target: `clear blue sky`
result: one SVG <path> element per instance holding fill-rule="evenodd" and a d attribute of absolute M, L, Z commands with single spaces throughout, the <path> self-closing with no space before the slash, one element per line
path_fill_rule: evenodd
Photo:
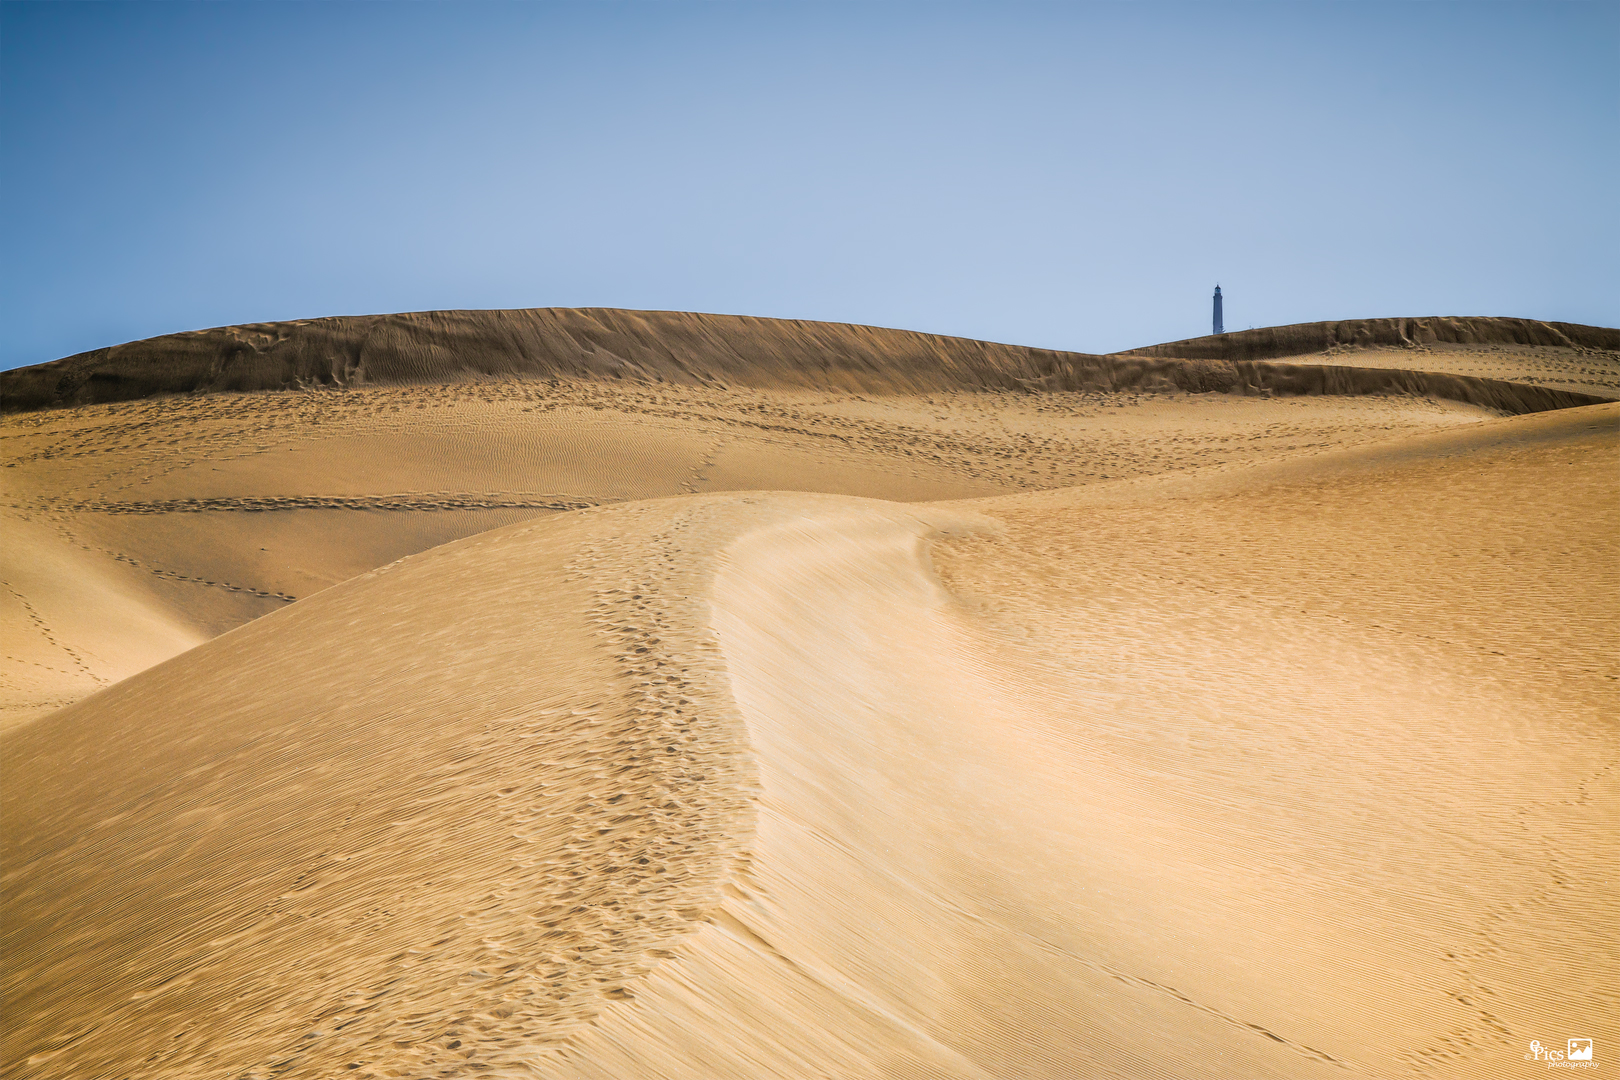
<path fill-rule="evenodd" d="M 1365 316 L 1479 313 L 1620 325 L 1620 6 L 1614 3 L 1220 4 L 675 3 L 628 4 L 7 3 L 0 7 L 0 240 L 4 251 L 0 367 L 33 363 L 116 342 L 207 325 L 355 313 L 461 307 L 600 306 L 711 311 L 866 323 L 1102 352 L 1207 332 L 1211 286 L 1224 285 L 1227 328 Z"/>

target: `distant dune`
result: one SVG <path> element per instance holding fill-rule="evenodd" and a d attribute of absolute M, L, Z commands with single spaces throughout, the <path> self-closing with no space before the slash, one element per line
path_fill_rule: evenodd
<path fill-rule="evenodd" d="M 662 313 L 539 311 L 380 316 L 177 334 L 6 374 L 0 440 L 0 1077 L 4 1080 L 417 1080 L 482 1076 L 598 1080 L 1521 1077 L 1530 1044 L 1618 1046 L 1620 847 L 1620 400 L 1615 332 L 1504 320 L 1384 320 L 1156 346 L 1164 355 L 1083 356 L 867 328 Z"/>
<path fill-rule="evenodd" d="M 1513 319 L 1413 319 L 1311 324 L 1242 332 L 1105 356 L 1039 349 L 897 330 L 809 321 L 608 309 L 524 309 L 342 317 L 227 327 L 176 334 L 119 345 L 0 374 L 0 402 L 7 411 L 134 400 L 161 394 L 472 381 L 515 377 L 612 380 L 698 385 L 900 393 L 958 390 L 1265 392 L 1280 394 L 1402 393 L 1442 397 L 1516 414 L 1590 403 L 1602 397 L 1473 376 L 1390 368 L 1266 362 L 1314 353 L 1339 345 L 1395 346 L 1436 341 L 1620 349 L 1620 331 Z"/>
<path fill-rule="evenodd" d="M 1620 350 L 1620 329 L 1512 318 L 1484 317 L 1429 317 L 1413 318 L 1362 319 L 1255 328 L 1129 350 L 1122 355 L 1237 361 L 1260 361 L 1318 353 L 1337 348 L 1412 347 L 1441 345 L 1488 346 L 1505 345 Z"/>

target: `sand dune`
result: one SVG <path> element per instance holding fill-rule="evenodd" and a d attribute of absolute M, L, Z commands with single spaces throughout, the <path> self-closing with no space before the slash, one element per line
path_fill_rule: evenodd
<path fill-rule="evenodd" d="M 1577 1027 L 1602 1043 L 1616 1035 L 1607 929 L 1615 920 L 1614 662 L 1617 405 L 1463 428 L 1329 461 L 1318 480 L 1260 466 L 1203 489 L 1186 475 L 930 508 L 829 496 L 737 493 L 599 508 L 487 533 L 373 572 L 252 623 L 17 732 L 7 742 L 7 1075 L 428 1075 L 483 1066 L 561 1076 L 868 1075 L 1515 1075 L 1527 1039 Z"/>
<path fill-rule="evenodd" d="M 999 494 L 1302 454 L 1495 415 L 1474 407 L 1407 396 L 1277 400 L 1229 395 L 960 393 L 886 396 L 511 380 L 503 383 L 172 397 L 17 415 L 0 427 L 5 449 L 0 527 L 7 528 L 6 574 L 21 596 L 0 618 L 0 717 L 28 718 L 136 671 L 112 643 L 137 641 L 145 666 L 257 616 L 398 558 L 515 521 L 626 500 L 711 491 L 791 488 L 911 502 Z M 110 588 L 85 591 L 49 568 L 87 562 Z M 165 637 L 142 629 L 149 614 L 175 628 Z"/>
<path fill-rule="evenodd" d="M 577 379 L 886 393 L 998 390 L 1085 391 L 1162 390 L 1289 393 L 1415 393 L 1519 413 L 1590 403 L 1599 396 L 1486 378 L 1346 366 L 1322 373 L 1320 358 L 1304 366 L 1266 363 L 1350 346 L 1461 343 L 1478 347 L 1509 344 L 1620 353 L 1620 331 L 1513 319 L 1368 320 L 1253 330 L 1105 356 L 1046 350 L 888 329 L 806 321 L 606 309 L 527 309 L 431 312 L 334 318 L 216 328 L 137 341 L 0 374 L 0 400 L 7 411 L 134 400 L 157 394 L 472 381 L 506 377 Z"/>
<path fill-rule="evenodd" d="M 1620 332 L 1607 328 L 1519 319 L 1479 318 L 1426 318 L 1353 320 L 1250 329 L 1131 350 L 1124 355 L 1228 362 L 1255 382 L 1254 362 L 1309 356 L 1316 364 L 1336 367 L 1343 359 L 1362 371 L 1351 384 L 1376 385 L 1392 371 L 1420 371 L 1502 382 L 1525 383 L 1612 400 L 1620 398 L 1620 373 L 1613 362 L 1613 354 L 1620 349 Z M 1385 375 L 1364 374 L 1370 368 Z"/>
<path fill-rule="evenodd" d="M 1125 355 L 1254 361 L 1300 356 L 1337 349 L 1389 347 L 1415 349 L 1451 346 L 1485 348 L 1496 346 L 1541 347 L 1611 351 L 1620 346 L 1620 332 L 1609 328 L 1514 318 L 1450 317 L 1359 319 L 1253 328 L 1130 350 Z"/>
<path fill-rule="evenodd" d="M 1422 395 L 916 390 L 519 379 L 166 397 L 21 413 L 5 420 L 7 647 L 0 814 L 4 872 L 2 1077 L 638 1077 L 1527 1076 L 1527 1044 L 1620 1038 L 1620 924 L 1616 629 L 1620 629 L 1620 402 L 1532 412 Z M 1552 376 L 1620 375 L 1620 356 L 1532 343 Z"/>

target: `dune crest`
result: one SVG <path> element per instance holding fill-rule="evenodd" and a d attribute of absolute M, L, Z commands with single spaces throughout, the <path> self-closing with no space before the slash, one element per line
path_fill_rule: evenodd
<path fill-rule="evenodd" d="M 1440 345 L 1498 346 L 1502 345 L 1539 346 L 1571 349 L 1620 350 L 1620 330 L 1586 325 L 1500 317 L 1425 317 L 1409 318 L 1358 319 L 1252 328 L 1128 350 L 1123 355 L 1235 361 L 1260 361 L 1325 352 L 1337 348 L 1414 347 Z"/>
<path fill-rule="evenodd" d="M 1408 321 L 1420 338 L 1444 333 L 1476 344 L 1507 340 L 1620 350 L 1620 331 L 1506 319 L 1367 320 L 1341 335 L 1338 324 L 1313 324 L 1234 334 L 1104 356 L 1017 346 L 868 326 L 722 315 L 606 309 L 521 309 L 354 316 L 213 328 L 132 342 L 0 374 L 0 407 L 12 411 L 135 400 L 155 395 L 471 381 L 506 378 L 599 380 L 886 393 L 923 393 L 947 390 L 1269 392 L 1280 394 L 1411 394 L 1437 396 L 1517 414 L 1592 403 L 1601 397 L 1489 378 L 1337 366 L 1326 372 L 1266 363 L 1265 358 L 1317 353 L 1341 340 L 1381 344 L 1405 341 Z"/>

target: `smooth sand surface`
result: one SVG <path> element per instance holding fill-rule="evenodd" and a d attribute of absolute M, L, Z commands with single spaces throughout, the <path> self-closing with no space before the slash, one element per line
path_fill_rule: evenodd
<path fill-rule="evenodd" d="M 1540 1074 L 1528 1044 L 1620 1046 L 1620 770 L 1620 490 L 1620 403 L 1508 416 L 1472 404 L 1408 396 L 1271 397 L 1166 393 L 855 392 L 553 380 L 160 398 L 20 414 L 5 420 L 6 727 L 3 733 L 4 1077 L 667 1077 L 1514 1076 Z M 1564 375 L 1592 361 L 1570 348 Z"/>

